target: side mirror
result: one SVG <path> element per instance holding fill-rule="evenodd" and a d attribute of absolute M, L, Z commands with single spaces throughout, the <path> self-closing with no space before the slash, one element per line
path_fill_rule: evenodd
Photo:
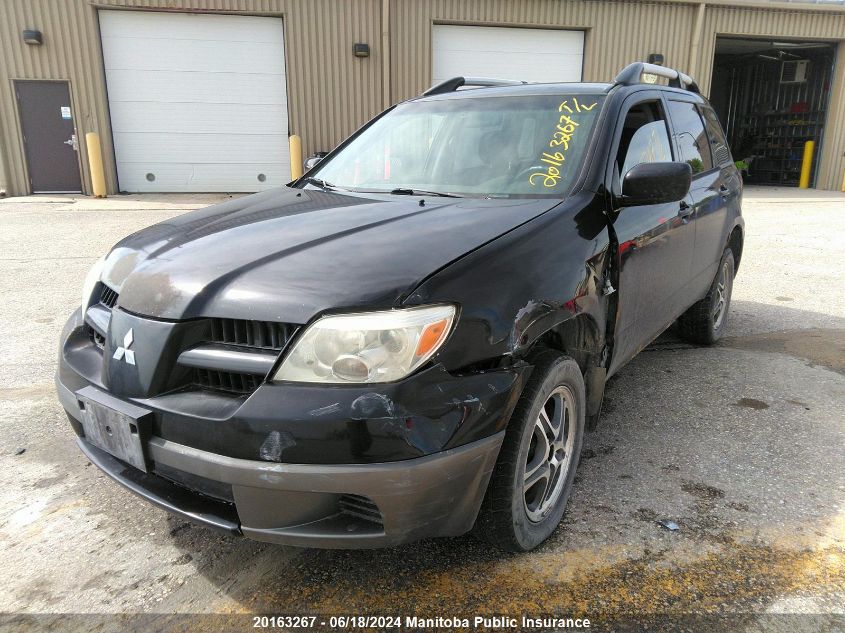
<path fill-rule="evenodd" d="M 327 152 L 319 152 L 307 158 L 304 162 L 304 171 L 307 172 L 316 166 L 327 154 Z"/>
<path fill-rule="evenodd" d="M 692 170 L 689 164 L 680 162 L 657 162 L 638 164 L 626 173 L 623 180 L 621 202 L 622 206 L 649 205 L 680 201 L 687 195 L 691 182 Z"/>

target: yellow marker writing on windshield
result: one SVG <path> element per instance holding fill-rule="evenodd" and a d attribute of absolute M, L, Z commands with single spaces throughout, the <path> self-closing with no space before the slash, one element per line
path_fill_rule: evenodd
<path fill-rule="evenodd" d="M 570 144 L 580 124 L 572 115 L 592 110 L 596 106 L 597 102 L 588 105 L 579 103 L 577 98 L 573 97 L 570 105 L 570 99 L 565 100 L 559 104 L 558 112 L 565 113 L 560 115 L 551 139 L 548 144 L 550 148 L 563 148 L 553 153 L 543 152 L 539 160 L 549 165 L 545 171 L 537 171 L 530 174 L 528 178 L 530 185 L 535 186 L 542 182 L 544 187 L 551 188 L 556 186 L 561 177 L 561 168 L 565 160 L 565 153 L 569 150 Z"/>

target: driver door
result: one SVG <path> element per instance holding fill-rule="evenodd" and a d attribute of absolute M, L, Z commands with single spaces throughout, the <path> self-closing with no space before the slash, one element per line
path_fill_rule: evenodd
<path fill-rule="evenodd" d="M 611 184 L 613 205 L 611 217 L 619 245 L 617 264 L 619 274 L 618 301 L 613 354 L 608 374 L 613 373 L 653 340 L 683 312 L 682 290 L 689 277 L 694 251 L 694 225 L 690 221 L 692 202 L 690 196 L 680 202 L 622 207 L 619 203 L 622 180 L 629 169 L 644 162 L 662 162 L 676 160 L 673 152 L 665 105 L 660 93 L 655 91 L 635 94 L 623 107 L 617 127 L 610 168 L 613 180 Z"/>

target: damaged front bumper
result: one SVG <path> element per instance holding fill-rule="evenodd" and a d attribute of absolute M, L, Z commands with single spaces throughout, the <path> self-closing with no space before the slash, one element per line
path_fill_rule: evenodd
<path fill-rule="evenodd" d="M 56 382 L 59 396 L 77 434 L 80 448 L 108 476 L 156 505 L 192 521 L 260 540 L 300 546 L 360 548 L 389 546 L 428 537 L 460 535 L 472 528 L 504 436 L 504 430 L 530 368 L 526 366 L 454 376 L 438 365 L 395 384 L 342 387 L 264 383 L 246 398 L 191 389 L 138 399 L 110 393 L 97 369 L 96 350 L 82 332 L 82 322 L 76 314 L 68 323 L 63 336 Z M 81 390 L 97 391 L 150 412 L 149 433 L 142 443 L 147 473 L 97 447 L 84 436 Z"/>
<path fill-rule="evenodd" d="M 143 473 L 79 438 L 77 443 L 88 458 L 111 478 L 148 501 L 185 519 L 257 540 L 304 547 L 339 548 L 363 548 L 391 546 L 423 538 L 461 535 L 472 527 L 503 438 L 504 432 L 483 440 L 418 459 L 392 463 L 339 465 L 276 464 L 223 457 L 153 437 L 148 446 L 154 472 L 182 478 L 189 473 L 193 482 L 212 482 L 230 487 L 232 504 L 214 500 L 156 474 Z"/>

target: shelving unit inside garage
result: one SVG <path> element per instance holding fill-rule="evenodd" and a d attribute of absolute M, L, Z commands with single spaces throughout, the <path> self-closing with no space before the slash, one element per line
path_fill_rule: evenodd
<path fill-rule="evenodd" d="M 715 61 L 712 100 L 726 130 L 735 160 L 746 162 L 745 181 L 753 184 L 798 186 L 806 141 L 815 141 L 813 172 L 824 131 L 833 65 L 833 47 L 824 43 L 761 42 L 754 40 L 741 43 L 748 47 L 758 45 L 760 49 L 747 52 L 719 53 L 719 41 Z M 723 50 L 741 48 L 731 42 L 723 43 Z"/>

